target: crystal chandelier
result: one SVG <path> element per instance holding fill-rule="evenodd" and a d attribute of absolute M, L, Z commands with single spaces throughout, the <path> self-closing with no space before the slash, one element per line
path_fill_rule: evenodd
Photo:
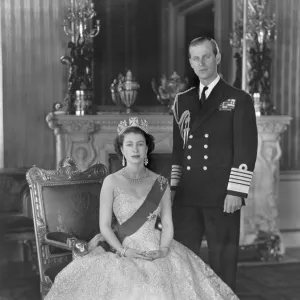
<path fill-rule="evenodd" d="M 71 0 L 71 5 L 66 16 L 66 18 L 63 23 L 64 32 L 69 36 L 71 36 L 73 42 L 78 43 L 82 43 L 86 41 L 91 41 L 91 39 L 95 37 L 99 34 L 100 30 L 100 21 L 98 18 L 96 21 L 96 26 L 92 29 L 92 21 L 96 14 L 94 8 L 94 4 L 87 0 Z"/>

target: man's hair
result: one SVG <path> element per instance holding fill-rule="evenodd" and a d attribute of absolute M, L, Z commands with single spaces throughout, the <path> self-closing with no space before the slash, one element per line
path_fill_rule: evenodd
<path fill-rule="evenodd" d="M 199 37 L 192 40 L 189 45 L 189 58 L 190 56 L 190 49 L 191 47 L 199 45 L 206 41 L 209 41 L 211 43 L 213 52 L 215 55 L 216 56 L 219 52 L 220 54 L 219 48 L 215 40 L 209 37 L 203 36 L 204 37 Z"/>

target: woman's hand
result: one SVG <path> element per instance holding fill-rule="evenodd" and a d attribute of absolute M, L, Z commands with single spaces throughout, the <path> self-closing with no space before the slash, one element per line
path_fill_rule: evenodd
<path fill-rule="evenodd" d="M 124 256 L 130 258 L 138 258 L 148 260 L 152 260 L 151 257 L 148 256 L 144 253 L 146 252 L 136 250 L 131 248 L 127 248 L 127 250 L 125 252 Z"/>
<path fill-rule="evenodd" d="M 153 260 L 166 257 L 169 251 L 169 249 L 167 248 L 160 248 L 162 249 L 151 251 L 145 251 L 144 254 L 146 256 L 152 260 Z"/>

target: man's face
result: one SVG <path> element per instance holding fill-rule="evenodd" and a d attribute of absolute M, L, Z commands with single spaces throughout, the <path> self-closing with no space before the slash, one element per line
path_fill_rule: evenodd
<path fill-rule="evenodd" d="M 207 85 L 215 79 L 217 75 L 217 66 L 220 62 L 222 56 L 218 53 L 216 56 L 213 52 L 213 49 L 210 41 L 203 41 L 203 43 L 190 47 L 189 52 L 190 50 L 190 64 L 194 71 L 197 76 L 199 77 L 200 81 L 204 81 Z"/>

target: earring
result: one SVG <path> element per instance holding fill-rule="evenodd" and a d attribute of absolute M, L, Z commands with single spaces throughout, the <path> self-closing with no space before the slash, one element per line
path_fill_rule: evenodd
<path fill-rule="evenodd" d="M 124 165 L 126 164 L 124 155 L 123 154 L 122 162 L 122 166 L 126 166 Z"/>
<path fill-rule="evenodd" d="M 148 164 L 148 160 L 147 156 L 144 160 L 144 165 L 147 166 Z"/>

